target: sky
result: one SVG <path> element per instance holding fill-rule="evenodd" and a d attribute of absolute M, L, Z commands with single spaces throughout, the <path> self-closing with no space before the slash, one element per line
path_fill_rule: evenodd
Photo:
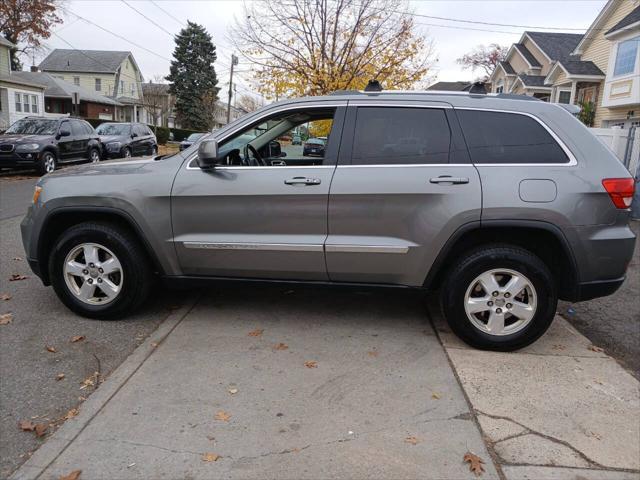
<path fill-rule="evenodd" d="M 71 48 L 91 50 L 128 50 L 132 52 L 146 80 L 167 75 L 174 46 L 172 35 L 179 32 L 188 19 L 204 25 L 211 35 L 217 48 L 218 58 L 215 64 L 220 88 L 227 89 L 230 59 L 233 52 L 229 36 L 229 27 L 243 12 L 243 2 L 230 0 L 67 0 L 63 13 L 64 23 L 54 28 L 53 35 L 45 43 L 46 49 Z M 590 25 L 606 2 L 605 0 L 540 0 L 528 1 L 508 0 L 496 1 L 474 0 L 408 0 L 409 7 L 416 15 L 417 31 L 433 40 L 437 59 L 431 71 L 432 76 L 439 81 L 471 80 L 481 75 L 481 71 L 462 70 L 455 60 L 477 45 L 496 43 L 507 45 L 518 41 L 524 30 L 582 32 Z M 235 76 L 238 95 L 255 92 L 255 83 L 251 77 L 249 64 L 242 57 Z M 418 15 L 516 26 L 489 25 L 423 17 Z M 45 56 L 46 52 L 35 58 L 37 64 Z M 87 20 L 105 29 L 89 24 Z M 26 68 L 31 60 L 24 62 Z"/>

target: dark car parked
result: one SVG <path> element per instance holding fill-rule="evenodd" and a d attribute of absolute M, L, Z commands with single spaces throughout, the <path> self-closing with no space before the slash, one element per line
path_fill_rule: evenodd
<path fill-rule="evenodd" d="M 325 141 L 319 138 L 310 138 L 304 143 L 303 150 L 303 156 L 310 156 L 314 155 L 319 156 L 324 156 L 325 148 Z"/>
<path fill-rule="evenodd" d="M 194 133 L 190 135 L 189 136 L 189 137 L 181 142 L 179 146 L 180 151 L 184 150 L 190 147 L 206 133 Z"/>
<path fill-rule="evenodd" d="M 101 145 L 98 135 L 90 124 L 83 120 L 65 117 L 52 119 L 40 117 L 26 117 L 12 124 L 0 137 L 0 168 L 34 168 L 41 174 L 53 172 L 59 163 L 86 161 L 99 162 L 101 157 Z"/>
<path fill-rule="evenodd" d="M 153 155 L 157 154 L 157 139 L 147 125 L 139 123 L 103 123 L 97 127 L 96 131 L 99 135 L 104 148 L 104 154 L 105 158 L 127 158 L 132 156 Z"/>

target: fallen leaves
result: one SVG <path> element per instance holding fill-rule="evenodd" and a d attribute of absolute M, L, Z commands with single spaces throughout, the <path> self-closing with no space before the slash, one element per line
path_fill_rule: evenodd
<path fill-rule="evenodd" d="M 220 460 L 221 456 L 217 454 L 213 453 L 204 453 L 202 457 L 202 461 L 207 462 L 216 462 L 219 458 Z"/>
<path fill-rule="evenodd" d="M 48 345 L 46 345 L 45 348 L 48 352 L 52 353 L 56 353 L 57 351 L 55 347 Z"/>
<path fill-rule="evenodd" d="M 484 467 L 481 465 L 485 463 L 480 457 L 468 451 L 463 457 L 463 461 L 469 463 L 469 470 L 477 476 L 481 476 L 484 471 Z"/>
<path fill-rule="evenodd" d="M 409 436 L 405 438 L 405 443 L 416 445 L 420 441 L 417 437 L 413 436 Z"/>
<path fill-rule="evenodd" d="M 20 429 L 23 431 L 35 432 L 36 436 L 40 437 L 44 436 L 49 426 L 45 423 L 35 423 L 29 420 L 23 420 L 18 423 Z"/>
<path fill-rule="evenodd" d="M 604 352 L 604 349 L 600 347 L 594 345 L 590 345 L 588 348 L 589 350 L 597 353 L 601 353 Z"/>
<path fill-rule="evenodd" d="M 71 472 L 68 475 L 62 476 L 58 479 L 61 480 L 78 480 L 82 472 L 81 470 L 76 470 Z"/>
<path fill-rule="evenodd" d="M 35 425 L 35 432 L 37 437 L 40 437 L 44 436 L 48 428 L 48 425 L 44 423 L 39 423 Z"/>
<path fill-rule="evenodd" d="M 256 329 L 248 333 L 248 336 L 255 337 L 261 336 L 263 334 L 264 330 L 262 329 Z"/>
<path fill-rule="evenodd" d="M 7 301 L 11 299 L 13 297 L 9 294 L 0 294 L 0 300 L 5 301 Z"/>
<path fill-rule="evenodd" d="M 315 361 L 306 361 L 305 363 L 304 361 L 304 366 L 311 369 L 312 368 L 317 368 L 317 362 Z"/>
<path fill-rule="evenodd" d="M 13 318 L 13 315 L 10 313 L 7 313 L 0 315 L 0 325 L 6 325 L 11 323 Z"/>
<path fill-rule="evenodd" d="M 99 372 L 94 372 L 94 374 L 84 379 L 82 383 L 81 384 L 80 390 L 82 390 L 91 386 L 96 386 L 98 382 L 99 378 Z"/>
<path fill-rule="evenodd" d="M 19 281 L 27 279 L 28 277 L 24 275 L 18 274 L 12 274 L 9 279 L 9 281 Z"/>
<path fill-rule="evenodd" d="M 76 335 L 71 338 L 70 342 L 73 343 L 79 342 L 85 340 L 86 337 L 83 335 Z"/>
<path fill-rule="evenodd" d="M 289 348 L 288 345 L 287 345 L 283 343 L 279 343 L 273 346 L 273 350 L 279 350 L 281 351 L 286 350 Z"/>
<path fill-rule="evenodd" d="M 233 395 L 237 393 L 238 393 L 238 389 L 235 387 L 230 387 L 228 390 L 229 393 Z"/>
<path fill-rule="evenodd" d="M 367 352 L 370 357 L 378 357 L 379 353 L 378 351 L 374 350 Z"/>
<path fill-rule="evenodd" d="M 63 373 L 58 373 L 60 374 L 56 375 L 56 380 L 59 381 L 65 378 L 66 375 Z"/>
<path fill-rule="evenodd" d="M 79 414 L 79 410 L 77 408 L 73 408 L 67 412 L 63 418 L 66 420 L 73 418 Z"/>
<path fill-rule="evenodd" d="M 438 393 L 434 393 L 436 392 L 432 393 L 431 397 L 433 398 L 431 399 L 436 399 L 436 400 L 441 398 L 441 395 Z"/>
<path fill-rule="evenodd" d="M 222 410 L 221 410 L 217 412 L 215 416 L 214 415 L 215 420 L 221 421 L 228 422 L 232 415 Z"/>

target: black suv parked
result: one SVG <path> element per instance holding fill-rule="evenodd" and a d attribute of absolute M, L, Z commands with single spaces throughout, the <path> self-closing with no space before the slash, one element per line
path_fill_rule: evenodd
<path fill-rule="evenodd" d="M 12 124 L 0 137 L 0 168 L 6 168 L 35 167 L 40 174 L 46 174 L 54 171 L 58 163 L 64 163 L 88 160 L 94 162 L 100 161 L 101 147 L 99 137 L 91 125 L 83 120 L 65 117 L 53 119 L 38 117 L 26 117 Z"/>
<path fill-rule="evenodd" d="M 96 131 L 99 136 L 104 148 L 104 154 L 105 158 L 119 158 L 143 155 L 155 155 L 157 152 L 157 142 L 156 138 L 147 125 L 139 123 L 103 123 L 97 127 Z"/>

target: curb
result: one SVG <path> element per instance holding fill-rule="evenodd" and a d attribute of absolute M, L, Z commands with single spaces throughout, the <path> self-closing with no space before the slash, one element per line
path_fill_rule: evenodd
<path fill-rule="evenodd" d="M 171 313 L 147 339 L 138 347 L 114 370 L 100 387 L 81 405 L 79 414 L 66 422 L 42 445 L 36 450 L 34 454 L 9 477 L 10 480 L 30 480 L 39 478 L 44 472 L 67 448 L 93 419 L 130 379 L 194 307 L 199 299 L 199 295 L 193 294 L 188 297 L 181 308 Z"/>

